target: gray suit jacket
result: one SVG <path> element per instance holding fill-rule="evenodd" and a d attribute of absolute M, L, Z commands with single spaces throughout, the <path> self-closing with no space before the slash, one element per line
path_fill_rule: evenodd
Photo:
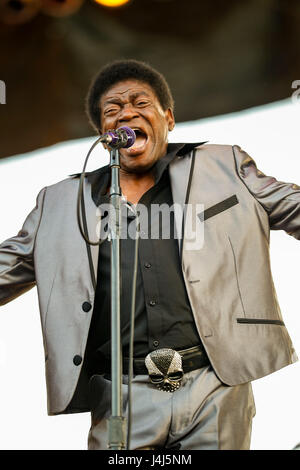
<path fill-rule="evenodd" d="M 177 210 L 176 223 L 178 234 L 184 233 L 183 243 L 179 243 L 184 279 L 198 331 L 216 374 L 225 384 L 232 385 L 251 381 L 273 372 L 298 360 L 281 315 L 271 274 L 269 255 L 269 229 L 282 230 L 300 240 L 300 186 L 281 182 L 260 172 L 252 158 L 237 146 L 217 145 L 198 146 L 195 156 L 176 157 L 169 168 L 174 203 L 179 207 L 189 202 L 185 217 Z M 86 301 L 93 305 L 94 293 L 88 261 L 86 245 L 80 234 L 77 224 L 76 209 L 78 178 L 69 178 L 54 185 L 42 189 L 38 196 L 36 206 L 27 218 L 20 232 L 0 245 L 0 305 L 4 305 L 37 284 L 45 352 L 49 415 L 63 413 L 71 400 L 77 385 L 82 364 L 76 365 L 75 355 L 84 357 L 92 311 L 82 307 Z M 91 197 L 91 186 L 85 183 L 85 198 L 90 239 L 95 240 L 99 215 Z M 188 239 L 193 210 L 199 208 L 198 221 L 204 230 L 204 243 L 198 247 Z M 92 254 L 95 272 L 97 272 L 98 249 L 93 245 Z"/>

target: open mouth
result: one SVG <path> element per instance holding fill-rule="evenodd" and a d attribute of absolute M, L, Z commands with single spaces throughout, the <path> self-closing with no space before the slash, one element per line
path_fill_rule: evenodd
<path fill-rule="evenodd" d="M 135 133 L 136 135 L 136 139 L 134 145 L 129 148 L 128 152 L 133 155 L 141 153 L 144 151 L 148 140 L 148 136 L 142 129 L 133 127 L 132 129 Z"/>

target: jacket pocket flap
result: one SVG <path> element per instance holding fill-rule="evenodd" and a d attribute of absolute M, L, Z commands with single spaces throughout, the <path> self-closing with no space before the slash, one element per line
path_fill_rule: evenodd
<path fill-rule="evenodd" d="M 202 222 L 213 216 L 217 215 L 217 214 L 226 210 L 239 203 L 239 202 L 236 195 L 234 195 L 214 205 L 209 208 L 198 214 L 198 216 L 201 222 Z"/>
<path fill-rule="evenodd" d="M 237 318 L 237 323 L 256 324 L 273 324 L 278 325 L 285 326 L 284 322 L 280 320 L 265 319 L 253 318 L 247 318 L 243 317 L 241 318 Z"/>

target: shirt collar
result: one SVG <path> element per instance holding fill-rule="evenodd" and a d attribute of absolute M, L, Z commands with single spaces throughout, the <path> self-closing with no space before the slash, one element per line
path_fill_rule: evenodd
<path fill-rule="evenodd" d="M 169 143 L 167 149 L 165 156 L 158 160 L 155 164 L 153 168 L 154 173 L 155 183 L 157 183 L 161 177 L 163 173 L 168 166 L 174 159 L 177 155 L 183 157 L 187 155 L 196 147 L 203 144 L 204 142 L 199 143 Z"/>

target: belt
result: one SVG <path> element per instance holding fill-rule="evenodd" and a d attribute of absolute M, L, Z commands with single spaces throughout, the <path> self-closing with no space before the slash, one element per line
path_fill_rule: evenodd
<path fill-rule="evenodd" d="M 177 351 L 182 359 L 182 368 L 184 373 L 186 373 L 200 368 L 211 364 L 206 353 L 202 346 L 196 346 L 186 349 Z M 148 375 L 148 370 L 145 364 L 145 358 L 133 358 L 133 373 L 136 375 Z M 123 372 L 125 375 L 128 374 L 129 364 L 129 358 L 123 358 Z"/>

